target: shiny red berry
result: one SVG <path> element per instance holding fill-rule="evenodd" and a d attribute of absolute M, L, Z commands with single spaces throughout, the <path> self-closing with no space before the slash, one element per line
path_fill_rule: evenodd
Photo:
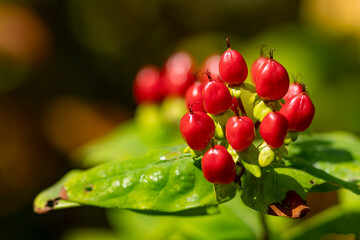
<path fill-rule="evenodd" d="M 209 182 L 217 184 L 228 184 L 234 181 L 236 176 L 236 169 L 235 164 L 232 157 L 226 149 L 226 148 L 220 145 L 216 145 L 205 153 L 202 159 L 202 169 L 204 176 Z"/>
<path fill-rule="evenodd" d="M 227 121 L 226 128 L 226 137 L 229 143 L 234 150 L 238 151 L 242 151 L 248 148 L 251 144 L 255 138 L 255 130 L 254 125 L 252 121 L 249 117 L 243 116 L 233 116 Z"/>
<path fill-rule="evenodd" d="M 208 82 L 204 84 L 204 87 L 202 91 L 203 101 L 204 107 L 206 111 L 207 112 L 211 114 L 219 114 L 223 113 L 229 109 L 231 107 L 232 103 L 232 97 L 229 90 L 225 85 L 224 83 L 218 81 L 210 80 Z"/>
<path fill-rule="evenodd" d="M 272 56 L 272 52 L 270 52 L 270 59 L 267 59 L 261 66 L 256 77 L 256 92 L 262 99 L 270 101 L 271 100 L 278 100 L 285 96 L 288 90 L 289 86 L 289 77 L 287 72 L 285 68 L 281 64 L 274 60 Z"/>
<path fill-rule="evenodd" d="M 164 82 L 167 94 L 172 95 L 178 95 L 183 96 L 188 88 L 195 82 L 195 77 L 192 72 L 194 63 L 191 57 L 188 53 L 184 52 L 178 52 L 174 54 L 166 61 L 163 74 Z"/>
<path fill-rule="evenodd" d="M 160 72 L 158 68 L 154 66 L 147 66 L 140 69 L 135 78 L 133 85 L 133 94 L 137 103 L 146 102 L 158 102 L 163 99 L 165 94 L 164 89 L 164 84 L 161 78 Z"/>
<path fill-rule="evenodd" d="M 204 149 L 208 145 L 212 138 L 214 134 L 215 130 L 215 125 L 212 119 L 206 113 L 197 111 L 193 112 L 191 111 L 190 113 L 186 113 L 182 118 L 180 122 L 180 131 L 184 140 L 185 140 L 191 149 L 199 151 Z"/>
<path fill-rule="evenodd" d="M 285 139 L 286 138 L 289 125 L 287 120 L 285 116 L 282 114 L 278 112 L 270 112 L 270 113 L 266 115 L 260 125 L 260 134 L 261 136 L 267 144 L 269 146 L 272 148 L 278 148 L 282 146 Z"/>
<path fill-rule="evenodd" d="M 263 56 L 262 56 L 255 60 L 256 61 L 252 64 L 251 71 L 251 78 L 254 84 L 256 85 L 256 78 L 260 68 L 262 65 L 264 63 L 269 59 Z"/>
<path fill-rule="evenodd" d="M 289 86 L 288 92 L 286 94 L 283 98 L 286 102 L 287 101 L 291 98 L 303 92 L 304 90 L 304 88 L 302 84 L 297 82 L 293 82 L 295 83 L 291 83 Z"/>
<path fill-rule="evenodd" d="M 208 57 L 204 62 L 201 70 L 199 73 L 199 78 L 202 83 L 206 83 L 208 79 L 208 75 L 210 75 L 211 79 L 220 81 L 219 68 L 219 64 L 221 57 L 220 55 L 216 55 L 216 54 Z"/>
<path fill-rule="evenodd" d="M 280 111 L 287 119 L 289 124 L 289 131 L 300 132 L 306 130 L 310 126 L 314 116 L 315 112 L 315 108 L 309 96 L 304 92 L 303 92 L 289 99 L 282 107 Z"/>
<path fill-rule="evenodd" d="M 206 112 L 205 109 L 203 105 L 203 99 L 202 94 L 203 84 L 202 84 L 199 82 L 195 82 L 194 84 L 190 86 L 186 92 L 185 97 L 186 105 L 189 111 L 190 110 L 189 108 L 191 105 L 192 111 L 197 111 Z"/>
<path fill-rule="evenodd" d="M 235 50 L 230 49 L 230 44 L 228 39 L 227 37 L 227 42 L 228 48 L 223 54 L 220 60 L 219 65 L 219 71 L 222 81 L 230 85 L 239 85 L 243 83 L 246 79 L 248 74 L 248 70 L 247 65 L 244 59 L 240 53 Z"/>

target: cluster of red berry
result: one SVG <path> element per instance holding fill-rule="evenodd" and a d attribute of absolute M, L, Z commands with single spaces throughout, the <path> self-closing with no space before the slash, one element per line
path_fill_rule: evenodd
<path fill-rule="evenodd" d="M 188 88 L 196 81 L 196 77 L 193 73 L 194 68 L 194 64 L 193 60 L 189 54 L 185 52 L 178 52 L 169 57 L 169 58 L 165 63 L 163 69 L 159 69 L 158 67 L 150 65 L 144 67 L 139 70 L 135 78 L 133 85 L 133 93 L 137 103 L 142 103 L 147 102 L 153 103 L 160 102 L 167 96 L 183 96 Z"/>
<path fill-rule="evenodd" d="M 256 129 L 260 126 L 259 132 L 264 141 L 258 148 L 257 160 L 262 167 L 269 165 L 275 159 L 280 159 L 281 155 L 279 149 L 296 140 L 296 133 L 306 130 L 313 120 L 315 109 L 313 104 L 305 90 L 305 85 L 297 83 L 289 84 L 289 76 L 285 68 L 273 58 L 273 52 L 270 48 L 269 58 L 262 56 L 255 61 L 250 70 L 257 94 L 253 109 L 254 121 L 247 115 L 241 99 L 241 92 L 249 89 L 244 83 L 248 74 L 248 69 L 245 61 L 240 53 L 230 48 L 229 40 L 227 39 L 228 48 L 224 53 L 218 63 L 218 68 L 209 69 L 200 78 L 203 83 L 195 82 L 187 91 L 185 97 L 189 112 L 182 117 L 180 124 L 180 132 L 193 153 L 203 156 L 201 162 L 204 176 L 210 182 L 218 184 L 229 184 L 235 180 L 237 170 L 233 154 L 247 151 L 255 139 Z"/>

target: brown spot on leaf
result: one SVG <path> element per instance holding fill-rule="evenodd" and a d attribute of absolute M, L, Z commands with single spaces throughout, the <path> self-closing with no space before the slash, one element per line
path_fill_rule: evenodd
<path fill-rule="evenodd" d="M 283 203 L 274 203 L 269 206 L 269 210 L 268 212 L 270 215 L 281 216 L 289 218 L 301 218 L 305 216 L 310 210 L 305 201 L 303 201 L 299 195 L 294 191 L 288 191 L 286 197 L 282 202 Z"/>
<path fill-rule="evenodd" d="M 60 198 L 64 200 L 67 200 L 68 198 L 67 192 L 66 191 L 64 187 L 63 187 L 60 192 L 59 195 Z"/>
<path fill-rule="evenodd" d="M 85 185 L 84 190 L 86 192 L 91 192 L 93 189 L 93 184 L 90 184 L 86 186 Z"/>
<path fill-rule="evenodd" d="M 310 180 L 310 184 L 314 185 L 315 184 L 315 180 Z"/>
<path fill-rule="evenodd" d="M 44 207 L 44 208 L 34 206 L 34 212 L 39 213 L 37 214 L 42 214 L 54 209 L 54 208 L 58 203 L 61 198 L 54 198 L 56 199 L 51 199 L 47 201 Z"/>
<path fill-rule="evenodd" d="M 54 207 L 58 204 L 60 199 L 67 200 L 68 198 L 68 196 L 66 191 L 64 187 L 62 188 L 61 189 L 59 195 L 60 196 L 53 199 L 48 200 L 43 207 L 34 205 L 33 209 L 35 213 L 42 214 L 48 212 L 54 209 Z"/>

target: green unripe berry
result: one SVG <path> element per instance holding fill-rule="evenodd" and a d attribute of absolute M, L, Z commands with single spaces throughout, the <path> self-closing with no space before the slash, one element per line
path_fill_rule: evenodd
<path fill-rule="evenodd" d="M 269 165 L 275 160 L 276 156 L 275 152 L 269 147 L 267 146 L 262 149 L 261 150 L 259 154 L 258 160 L 261 167 L 265 167 Z"/>

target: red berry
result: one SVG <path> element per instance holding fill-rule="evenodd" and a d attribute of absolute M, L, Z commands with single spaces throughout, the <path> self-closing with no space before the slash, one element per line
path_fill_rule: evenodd
<path fill-rule="evenodd" d="M 219 71 L 222 81 L 230 85 L 240 85 L 246 80 L 248 73 L 247 65 L 244 59 L 240 53 L 235 50 L 230 49 L 230 42 L 228 37 L 227 40 L 226 38 L 228 48 L 223 54 L 220 60 L 219 65 Z"/>
<path fill-rule="evenodd" d="M 229 90 L 225 85 L 224 83 L 217 81 L 215 81 L 211 80 L 204 84 L 204 87 L 202 91 L 203 101 L 204 107 L 206 111 L 207 112 L 211 114 L 219 114 L 223 113 L 231 107 L 232 103 L 232 97 Z"/>
<path fill-rule="evenodd" d="M 297 82 L 293 83 L 292 82 L 289 86 L 288 92 L 286 94 L 283 98 L 286 102 L 287 101 L 294 96 L 295 96 L 303 92 L 304 90 L 304 89 L 303 85 Z"/>
<path fill-rule="evenodd" d="M 272 52 L 269 60 L 268 58 L 261 66 L 256 77 L 256 92 L 262 99 L 267 100 L 278 100 L 282 98 L 287 93 L 289 86 L 289 77 L 287 72 L 285 68 L 279 63 L 272 58 Z"/>
<path fill-rule="evenodd" d="M 269 59 L 263 56 L 262 56 L 257 59 L 256 59 L 251 68 L 251 78 L 254 84 L 256 85 L 256 78 L 260 68 L 262 65 L 264 63 Z"/>
<path fill-rule="evenodd" d="M 289 99 L 282 107 L 280 111 L 287 119 L 289 124 L 289 131 L 300 132 L 306 130 L 310 125 L 313 119 L 315 111 L 315 108 L 309 96 L 304 92 L 303 92 Z"/>
<path fill-rule="evenodd" d="M 137 103 L 146 102 L 157 102 L 161 101 L 164 97 L 164 84 L 161 78 L 160 72 L 158 68 L 153 66 L 147 66 L 140 69 L 135 78 L 133 86 L 133 92 L 135 99 Z"/>
<path fill-rule="evenodd" d="M 254 125 L 252 121 L 249 117 L 243 116 L 233 116 L 227 121 L 226 128 L 226 137 L 229 143 L 235 151 L 242 151 L 248 148 L 251 144 L 255 138 L 255 130 Z"/>
<path fill-rule="evenodd" d="M 287 120 L 285 116 L 278 112 L 270 112 L 270 113 L 266 115 L 260 125 L 260 134 L 264 140 L 267 144 L 269 146 L 272 148 L 278 148 L 282 146 L 285 139 L 286 138 L 289 125 Z"/>
<path fill-rule="evenodd" d="M 211 78 L 211 79 L 220 81 L 219 68 L 219 62 L 221 58 L 221 56 L 219 55 L 211 55 L 205 60 L 201 70 L 199 74 L 200 74 L 199 78 L 202 83 L 206 83 L 208 79 L 208 75 L 204 73 L 206 73 L 207 72 Z"/>
<path fill-rule="evenodd" d="M 228 184 L 234 181 L 236 176 L 236 169 L 235 164 L 232 157 L 226 149 L 226 148 L 220 145 L 216 145 L 205 153 L 202 159 L 202 168 L 204 176 L 209 182 L 217 184 Z"/>
<path fill-rule="evenodd" d="M 180 122 L 180 131 L 184 140 L 185 140 L 191 149 L 199 151 L 203 149 L 208 145 L 212 138 L 214 134 L 215 130 L 215 125 L 212 119 L 206 113 L 202 112 L 198 112 L 194 112 L 186 113 L 182 118 Z"/>
<path fill-rule="evenodd" d="M 224 53 L 221 58 L 219 64 L 219 71 L 222 81 L 230 85 L 239 85 L 243 83 L 246 79 L 248 74 L 248 71 L 246 63 L 244 59 L 240 53 L 235 50 L 227 49 Z"/>
<path fill-rule="evenodd" d="M 190 106 L 193 111 L 197 111 L 206 112 L 204 107 L 203 104 L 203 99 L 202 94 L 203 84 L 202 84 L 199 82 L 195 82 L 194 84 L 190 86 L 186 92 L 185 97 L 186 105 L 189 110 L 191 110 L 189 108 Z"/>
<path fill-rule="evenodd" d="M 170 57 L 165 64 L 164 68 L 164 72 L 163 74 L 166 90 L 169 95 L 184 95 L 189 86 L 191 86 L 195 80 L 195 77 L 192 72 L 193 68 L 193 61 L 191 57 L 188 53 L 184 52 L 177 52 Z"/>

